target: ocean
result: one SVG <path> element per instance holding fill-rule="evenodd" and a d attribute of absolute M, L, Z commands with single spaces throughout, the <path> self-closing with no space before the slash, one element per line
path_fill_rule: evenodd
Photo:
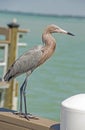
<path fill-rule="evenodd" d="M 9 24 L 15 17 L 17 20 L 18 25 L 19 23 L 21 29 L 27 29 L 31 31 L 27 34 L 23 34 L 23 35 L 22 39 L 21 37 L 18 42 L 22 42 L 27 43 L 27 47 L 19 47 L 18 50 L 18 57 L 26 51 L 36 45 L 42 44 L 42 33 L 45 27 L 50 24 L 55 24 L 64 29 L 76 35 L 73 37 L 68 35 L 60 34 L 53 34 L 57 42 L 57 44 L 55 52 L 51 58 L 44 64 L 35 70 L 29 78 L 28 83 L 27 91 L 26 96 L 27 94 L 27 100 L 28 110 L 29 112 L 38 116 L 58 121 L 60 121 L 60 114 L 61 102 L 70 96 L 82 93 L 85 93 L 85 41 L 85 18 L 76 16 L 75 17 L 69 16 L 49 16 L 33 14 L 26 13 L 8 12 L 1 12 L 0 10 L 0 26 L 5 26 L 6 28 L 8 23 Z M 19 83 L 19 87 L 21 85 L 25 77 L 25 75 L 20 76 L 16 78 Z M 0 75 L 2 75 L 2 71 L 1 73 Z M 19 109 L 19 104 L 18 107 Z"/>

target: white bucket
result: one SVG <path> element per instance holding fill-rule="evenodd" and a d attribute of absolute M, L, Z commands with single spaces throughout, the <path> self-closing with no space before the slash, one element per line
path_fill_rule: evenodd
<path fill-rule="evenodd" d="M 61 121 L 60 130 L 85 130 L 85 94 L 80 94 L 73 96 L 65 100 L 61 103 Z"/>

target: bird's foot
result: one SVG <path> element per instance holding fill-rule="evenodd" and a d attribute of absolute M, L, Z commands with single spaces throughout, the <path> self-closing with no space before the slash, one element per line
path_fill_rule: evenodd
<path fill-rule="evenodd" d="M 38 120 L 39 118 L 35 116 L 31 115 L 33 114 L 27 113 L 27 114 L 19 112 L 15 112 L 13 113 L 20 116 L 18 117 L 24 118 L 28 119 L 26 120 L 33 119 Z"/>

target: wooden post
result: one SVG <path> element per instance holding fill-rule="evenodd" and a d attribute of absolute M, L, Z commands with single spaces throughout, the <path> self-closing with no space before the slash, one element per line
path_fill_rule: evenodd
<path fill-rule="evenodd" d="M 8 24 L 9 30 L 10 28 L 11 35 L 10 44 L 8 46 L 8 61 L 7 68 L 9 68 L 10 64 L 11 66 L 14 61 L 15 61 L 16 57 L 17 43 L 17 37 L 18 29 L 19 25 L 15 22 Z M 9 87 L 7 90 L 6 88 L 5 99 L 4 107 L 11 109 L 12 109 L 12 105 L 13 95 L 14 81 L 13 79 L 11 82 L 10 80 Z"/>

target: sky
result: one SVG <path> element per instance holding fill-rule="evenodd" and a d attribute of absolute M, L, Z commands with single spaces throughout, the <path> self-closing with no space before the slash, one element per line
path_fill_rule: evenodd
<path fill-rule="evenodd" d="M 30 12 L 35 13 L 50 14 L 66 15 L 72 15 L 85 16 L 85 0 L 0 0 L 0 10 L 6 10 L 15 11 Z"/>

